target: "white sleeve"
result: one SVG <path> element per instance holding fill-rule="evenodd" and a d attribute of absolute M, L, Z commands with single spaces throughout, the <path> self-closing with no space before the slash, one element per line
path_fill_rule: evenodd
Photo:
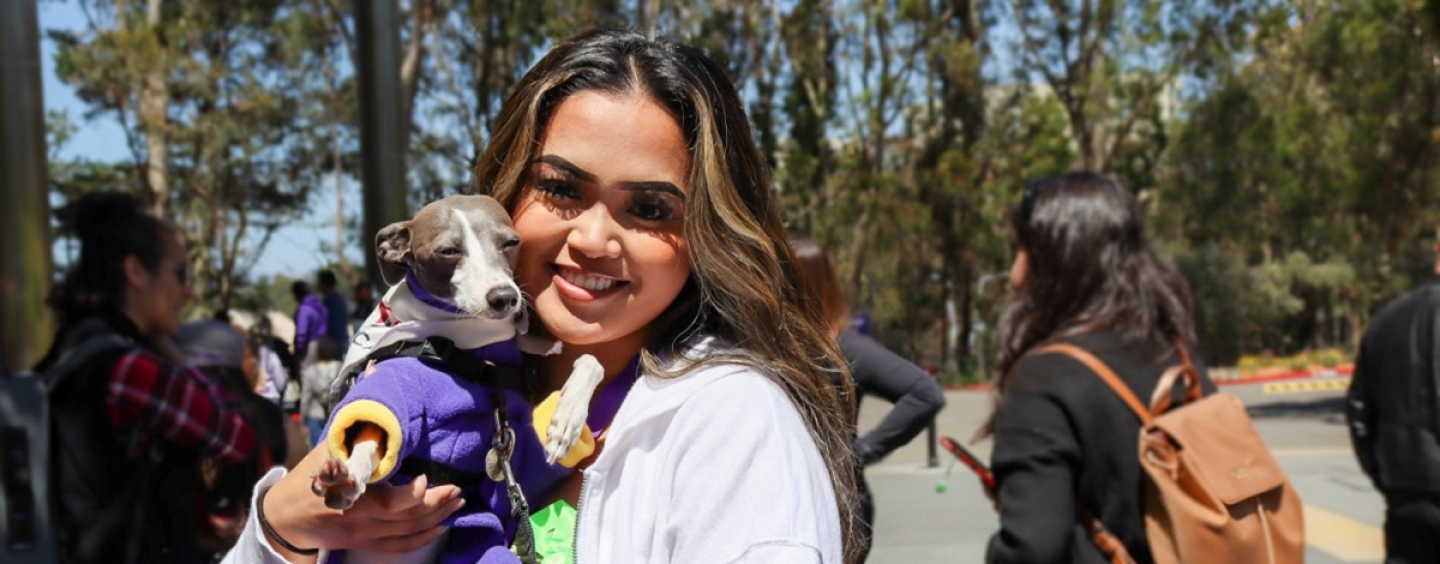
<path fill-rule="evenodd" d="M 258 522 L 257 511 L 252 510 L 237 542 L 222 560 L 222 564 L 290 564 L 287 560 L 274 550 L 265 538 Z M 261 478 L 252 491 L 251 508 L 256 507 L 260 492 L 273 486 L 286 475 L 286 469 L 277 465 Z M 321 550 L 320 561 L 324 561 L 325 551 Z"/>
<path fill-rule="evenodd" d="M 717 380 L 685 402 L 666 431 L 678 446 L 666 467 L 673 469 L 664 534 L 669 563 L 839 563 L 841 552 L 839 514 L 827 468 L 797 410 L 776 384 L 756 373 L 750 372 Z"/>

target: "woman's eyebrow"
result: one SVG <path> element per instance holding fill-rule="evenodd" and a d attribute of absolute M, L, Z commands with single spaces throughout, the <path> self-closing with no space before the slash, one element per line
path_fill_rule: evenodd
<path fill-rule="evenodd" d="M 535 159 L 534 163 L 548 165 L 559 169 L 563 172 L 579 180 L 592 183 L 597 182 L 597 177 L 593 174 L 580 168 L 562 157 L 551 154 L 541 156 Z M 682 190 L 672 183 L 664 181 L 631 181 L 620 183 L 620 189 L 626 191 L 654 191 L 663 192 L 674 196 L 683 202 L 686 198 Z"/>
<path fill-rule="evenodd" d="M 626 191 L 661 192 L 669 194 L 677 198 L 683 203 L 686 199 L 685 194 L 676 186 L 670 182 L 660 181 L 642 181 L 638 182 L 623 182 L 619 185 L 621 190 Z"/>
<path fill-rule="evenodd" d="M 595 182 L 597 179 L 595 175 L 580 168 L 562 157 L 555 155 L 544 155 L 537 158 L 534 162 L 546 164 L 560 169 L 569 175 L 586 182 Z"/>

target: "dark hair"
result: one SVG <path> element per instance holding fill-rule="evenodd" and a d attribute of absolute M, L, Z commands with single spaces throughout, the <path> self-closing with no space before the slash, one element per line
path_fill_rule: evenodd
<path fill-rule="evenodd" d="M 336 361 L 341 360 L 339 344 L 333 339 L 328 337 L 324 337 L 316 341 L 317 351 L 317 360 L 322 361 Z"/>
<path fill-rule="evenodd" d="M 318 274 L 317 278 L 318 284 L 322 289 L 326 287 L 333 289 L 337 286 L 337 280 L 335 275 L 332 271 L 328 270 L 321 270 Z"/>
<path fill-rule="evenodd" d="M 849 325 L 850 311 L 843 294 L 831 259 L 825 248 L 817 241 L 808 235 L 797 233 L 790 233 L 789 242 L 795 255 L 803 288 L 818 299 L 822 308 L 823 316 L 828 322 L 831 333 L 837 335 Z"/>
<path fill-rule="evenodd" d="M 46 302 L 56 313 L 62 325 L 68 325 L 93 315 L 118 313 L 123 305 L 125 282 L 124 261 L 133 255 L 151 273 L 158 271 L 165 252 L 161 233 L 173 233 L 172 228 L 160 219 L 144 212 L 138 199 L 130 194 L 111 191 L 86 193 L 55 212 L 62 232 L 72 235 L 80 242 L 79 258 L 70 267 L 59 284 L 53 288 Z"/>
<path fill-rule="evenodd" d="M 1110 178 L 1093 172 L 1076 172 L 1036 180 L 1027 185 L 1022 201 L 1009 215 L 1018 246 L 1028 254 L 1028 273 L 1024 288 L 1015 290 L 1002 311 L 1000 322 L 997 391 L 1004 394 L 1011 369 L 1028 350 L 1053 337 L 1109 329 L 1117 330 L 1125 343 L 1168 342 L 1177 339 L 1195 343 L 1189 285 L 1148 246 L 1140 214 L 1131 194 Z"/>
<path fill-rule="evenodd" d="M 291 295 L 297 302 L 301 300 L 306 296 L 310 294 L 310 291 L 307 283 L 302 280 L 295 280 L 291 286 Z"/>

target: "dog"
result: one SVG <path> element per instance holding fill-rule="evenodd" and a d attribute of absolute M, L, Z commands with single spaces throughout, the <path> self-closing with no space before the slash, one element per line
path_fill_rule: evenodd
<path fill-rule="evenodd" d="M 332 456 L 314 476 L 311 489 L 333 509 L 348 509 L 370 484 L 380 480 L 405 482 L 426 474 L 432 484 L 465 482 L 467 505 L 446 524 L 486 528 L 491 534 L 460 534 L 445 547 L 442 561 L 491 561 L 497 546 L 507 552 L 504 533 L 516 529 L 508 512 L 496 508 L 504 497 L 506 484 L 487 479 L 484 464 L 496 432 L 497 406 L 524 404 L 524 398 L 499 404 L 494 394 L 509 394 L 416 357 L 398 357 L 375 362 L 376 352 L 399 343 L 418 343 L 432 337 L 445 337 L 457 348 L 491 363 L 519 366 L 521 351 L 537 354 L 558 353 L 558 345 L 526 335 L 527 316 L 512 272 L 520 242 L 506 210 L 492 198 L 474 195 L 448 197 L 425 206 L 414 218 L 387 226 L 376 235 L 376 249 L 383 276 L 390 289 L 354 337 L 337 381 L 363 371 L 333 411 L 322 438 Z M 538 492 L 565 475 L 594 450 L 593 439 L 585 424 L 590 400 L 603 377 L 604 369 L 592 355 L 581 355 L 563 389 L 540 404 L 531 420 L 535 433 L 523 432 L 523 417 L 510 422 L 516 433 L 510 463 L 521 486 Z M 440 549 L 438 542 L 424 550 L 431 556 Z M 472 497 L 480 497 L 483 507 L 472 507 Z M 497 518 L 501 528 L 493 535 Z"/>

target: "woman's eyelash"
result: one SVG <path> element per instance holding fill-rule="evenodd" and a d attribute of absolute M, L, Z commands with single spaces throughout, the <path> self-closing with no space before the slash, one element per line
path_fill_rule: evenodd
<path fill-rule="evenodd" d="M 540 175 L 535 182 L 536 188 L 549 196 L 554 197 L 570 199 L 578 197 L 578 189 L 570 179 L 550 176 Z"/>
<path fill-rule="evenodd" d="M 680 212 L 679 206 L 670 198 L 660 194 L 652 193 L 641 193 L 636 196 L 630 207 L 631 213 L 644 220 L 653 221 L 667 221 L 677 219 Z"/>

